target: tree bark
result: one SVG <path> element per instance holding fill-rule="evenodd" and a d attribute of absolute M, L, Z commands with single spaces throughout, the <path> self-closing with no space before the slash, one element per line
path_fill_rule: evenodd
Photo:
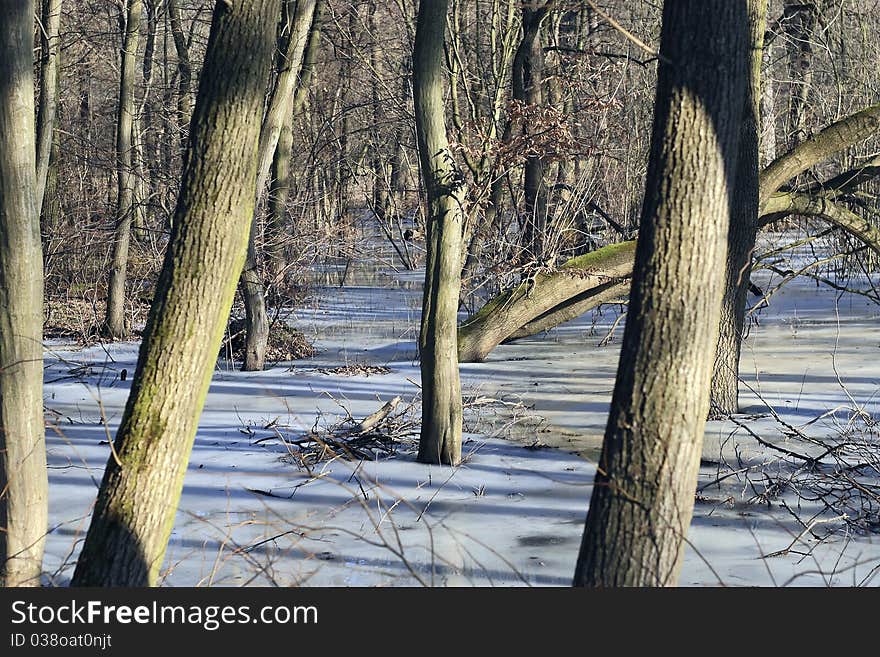
<path fill-rule="evenodd" d="M 155 586 L 179 501 L 186 467 L 245 254 L 249 224 L 253 216 L 260 125 L 277 21 L 276 0 L 223 0 L 216 3 L 192 124 L 188 156 L 171 236 L 147 325 L 129 399 L 107 464 L 92 519 L 72 582 L 76 586 Z"/>
<path fill-rule="evenodd" d="M 578 586 L 644 586 L 675 585 L 680 571 L 686 534 L 690 521 L 708 403 L 710 376 L 718 334 L 728 225 L 733 203 L 741 119 L 748 78 L 748 24 L 745 0 L 680 0 L 664 4 L 657 92 L 651 148 L 627 321 L 613 398 L 574 579 Z"/>
<path fill-rule="evenodd" d="M 33 35 L 34 1 L 0 3 L 0 529 L 0 586 L 39 586 L 47 522 L 48 488 L 43 416 L 42 321 L 43 277 L 38 208 L 36 197 L 36 140 L 34 124 Z"/>
<path fill-rule="evenodd" d="M 117 197 L 116 224 L 112 254 L 111 267 L 108 280 L 107 303 L 104 331 L 107 336 L 116 339 L 126 338 L 128 334 L 124 313 L 126 280 L 132 218 L 134 210 L 135 180 L 133 168 L 133 146 L 132 142 L 135 107 L 135 84 L 137 52 L 143 5 L 142 0 L 127 0 L 121 60 L 120 85 L 116 132 Z"/>
<path fill-rule="evenodd" d="M 739 411 L 738 394 L 739 366 L 749 283 L 750 266 L 758 231 L 759 177 L 759 147 L 761 80 L 761 68 L 763 60 L 763 42 L 766 25 L 767 0 L 747 0 L 747 7 L 750 33 L 749 78 L 741 123 L 740 150 L 737 162 L 734 205 L 729 227 L 724 290 L 721 308 L 721 316 L 710 395 L 711 415 L 729 415 Z"/>
<path fill-rule="evenodd" d="M 419 7 L 413 56 L 413 83 L 414 105 L 421 171 L 427 197 L 426 228 L 427 246 L 425 279 L 419 344 L 421 364 L 422 399 L 422 421 L 418 460 L 424 463 L 457 465 L 461 458 L 462 404 L 457 354 L 457 312 L 461 282 L 460 277 L 465 191 L 461 173 L 457 167 L 447 139 L 443 87 L 444 74 L 443 65 L 447 0 L 422 0 Z"/>

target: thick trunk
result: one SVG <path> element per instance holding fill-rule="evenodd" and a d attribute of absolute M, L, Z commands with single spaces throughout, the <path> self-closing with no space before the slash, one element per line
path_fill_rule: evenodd
<path fill-rule="evenodd" d="M 691 516 L 708 402 L 710 377 L 718 332 L 728 225 L 733 201 L 743 99 L 748 80 L 747 65 L 748 26 L 745 0 L 681 0 L 664 4 L 653 135 L 627 321 L 612 403 L 574 579 L 575 586 L 646 586 L 676 584 Z"/>
<path fill-rule="evenodd" d="M 767 0 L 748 0 L 750 36 L 750 82 L 747 89 L 741 125 L 740 150 L 737 162 L 734 205 L 728 232 L 728 252 L 726 262 L 724 294 L 722 300 L 719 336 L 714 365 L 710 398 L 711 414 L 716 415 L 728 415 L 738 412 L 738 382 L 740 354 L 745 321 L 745 311 L 751 268 L 751 259 L 758 231 L 760 91 L 764 33 L 766 25 Z"/>
<path fill-rule="evenodd" d="M 245 254 L 249 224 L 253 216 L 258 144 L 265 89 L 273 48 L 278 6 L 274 0 L 227 0 L 216 4 L 191 130 L 190 146 L 172 233 L 144 337 L 129 399 L 107 464 L 92 519 L 72 582 L 76 586 L 155 586 L 170 535 L 196 430 Z"/>
<path fill-rule="evenodd" d="M 426 268 L 419 347 L 420 351 L 422 391 L 422 422 L 418 460 L 424 463 L 457 465 L 461 458 L 462 404 L 457 355 L 457 312 L 459 297 L 465 189 L 448 143 L 445 122 L 443 55 L 447 7 L 447 0 L 423 0 L 419 8 L 413 57 L 413 79 L 414 105 L 421 170 L 428 201 L 426 216 L 427 242 Z"/>
<path fill-rule="evenodd" d="M 141 0 L 127 0 L 126 16 L 121 59 L 120 88 L 116 132 L 117 198 L 116 225 L 108 284 L 106 314 L 103 331 L 111 338 L 126 338 L 128 333 L 124 316 L 125 293 L 131 226 L 134 208 L 135 178 L 133 169 L 132 142 L 135 107 L 135 82 L 137 53 L 143 4 Z"/>
<path fill-rule="evenodd" d="M 5 2 L 0 7 L 0 529 L 0 586 L 39 586 L 47 520 L 48 489 L 43 415 L 42 322 L 43 279 L 38 207 L 36 203 L 34 105 L 32 60 L 34 2 Z"/>
<path fill-rule="evenodd" d="M 258 208 L 269 177 L 279 138 L 292 110 L 293 98 L 309 35 L 312 29 L 317 0 L 286 0 L 283 19 L 287 22 L 281 37 L 282 42 L 279 50 L 278 73 L 261 129 L 255 194 Z M 269 330 L 269 321 L 266 308 L 265 289 L 258 269 L 256 239 L 256 221 L 251 228 L 246 258 L 240 281 L 246 316 L 245 341 L 245 357 L 242 367 L 242 371 L 258 371 L 264 369 Z"/>

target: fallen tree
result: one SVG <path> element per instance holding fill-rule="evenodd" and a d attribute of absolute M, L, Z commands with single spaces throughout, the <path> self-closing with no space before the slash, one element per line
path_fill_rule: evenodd
<path fill-rule="evenodd" d="M 458 336 L 459 362 L 481 362 L 500 343 L 543 332 L 605 303 L 627 296 L 635 249 L 635 240 L 610 245 L 567 261 L 555 271 L 537 274 L 489 301 L 460 325 Z M 876 157 L 862 166 L 800 191 L 780 191 L 792 179 L 843 150 L 880 132 L 880 105 L 875 105 L 828 126 L 767 166 L 760 175 L 760 214 L 755 225 L 755 231 L 771 222 L 789 215 L 811 216 L 831 223 L 880 253 L 880 230 L 838 201 L 850 194 L 860 185 L 880 175 Z M 747 262 L 740 270 L 748 274 Z"/>

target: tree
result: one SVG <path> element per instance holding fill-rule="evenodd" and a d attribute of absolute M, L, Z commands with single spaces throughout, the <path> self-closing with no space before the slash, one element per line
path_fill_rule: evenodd
<path fill-rule="evenodd" d="M 258 147 L 265 91 L 279 10 L 275 0 L 223 0 L 216 3 L 194 114 L 191 121 L 189 149 L 171 237 L 145 331 L 131 391 L 104 475 L 88 532 L 74 573 L 73 584 L 83 586 L 155 585 L 183 486 L 184 475 L 222 336 L 244 260 L 254 205 Z"/>
<path fill-rule="evenodd" d="M 738 412 L 738 388 L 740 353 L 744 329 L 751 259 L 758 233 L 759 193 L 759 144 L 761 84 L 761 70 L 763 59 L 763 42 L 766 23 L 767 0 L 748 0 L 750 53 L 749 58 L 749 84 L 747 88 L 741 125 L 740 148 L 737 164 L 734 210 L 729 224 L 724 293 L 722 300 L 719 334 L 712 379 L 710 401 L 713 414 L 726 415 Z"/>
<path fill-rule="evenodd" d="M 426 218 L 427 256 L 419 344 L 422 390 L 422 421 L 418 459 L 422 463 L 457 465 L 461 458 L 462 405 L 457 353 L 457 312 L 459 299 L 463 224 L 464 185 L 447 140 L 443 88 L 444 73 L 443 69 L 447 0 L 420 0 L 413 54 L 413 91 L 420 166 L 427 197 Z"/>
<path fill-rule="evenodd" d="M 125 14 L 121 21 L 124 27 L 121 55 L 119 96 L 116 133 L 117 197 L 115 238 L 113 244 L 111 267 L 108 280 L 107 303 L 104 331 L 111 338 L 125 338 L 128 332 L 125 322 L 124 306 L 131 227 L 135 204 L 135 177 L 133 167 L 133 130 L 135 111 L 135 85 L 137 53 L 143 6 L 142 0 L 126 0 Z"/>
<path fill-rule="evenodd" d="M 53 137 L 57 107 L 58 86 L 60 59 L 59 37 L 62 9 L 62 0 L 42 0 L 40 39 L 41 45 L 39 103 L 37 114 L 37 183 L 36 200 L 38 209 L 43 207 L 43 199 L 47 184 L 50 162 L 50 154 L 54 141 Z"/>
<path fill-rule="evenodd" d="M 260 138 L 257 180 L 255 190 L 258 207 L 268 180 L 273 161 L 284 126 L 291 114 L 296 87 L 310 34 L 317 28 L 314 18 L 317 0 L 286 0 L 283 12 L 278 64 L 278 73 L 263 122 Z M 242 371 L 258 371 L 264 368 L 269 329 L 264 287 L 257 268 L 256 222 L 252 222 L 247 255 L 240 283 L 246 314 L 245 354 Z"/>
<path fill-rule="evenodd" d="M 748 24 L 745 0 L 677 0 L 664 3 L 656 102 L 647 180 L 635 260 L 628 315 L 612 403 L 573 583 L 584 586 L 674 585 L 681 567 L 684 540 L 693 510 L 693 500 L 709 396 L 709 383 L 718 332 L 728 225 L 735 197 L 735 177 L 747 75 Z"/>
<path fill-rule="evenodd" d="M 48 487 L 44 438 L 42 346 L 42 263 L 38 208 L 36 196 L 36 140 L 34 123 L 33 36 L 34 1 L 4 0 L 0 4 L 0 561 L 0 586 L 39 586 L 47 522 Z"/>

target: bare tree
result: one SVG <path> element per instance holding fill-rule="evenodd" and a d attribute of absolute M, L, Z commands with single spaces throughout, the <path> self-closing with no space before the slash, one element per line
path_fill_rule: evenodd
<path fill-rule="evenodd" d="M 0 586 L 39 586 L 48 510 L 48 488 L 43 416 L 42 321 L 43 282 L 39 216 L 36 195 L 36 173 L 33 78 L 33 1 L 3 0 L 0 4 Z"/>
<path fill-rule="evenodd" d="M 422 398 L 422 424 L 418 460 L 427 463 L 458 464 L 461 458 L 462 404 L 457 354 L 457 310 L 459 301 L 463 220 L 464 185 L 447 139 L 445 120 L 443 54 L 448 2 L 444 0 L 422 0 L 419 7 L 413 56 L 413 95 L 421 170 L 428 201 L 426 214 L 427 244 L 426 268 L 419 345 L 421 364 Z"/>
<path fill-rule="evenodd" d="M 718 331 L 728 224 L 735 195 L 735 178 L 748 66 L 747 0 L 679 0 L 664 4 L 654 128 L 627 321 L 610 413 L 573 583 L 580 586 L 673 585 L 678 579 L 691 514 L 709 396 L 709 384 Z"/>
<path fill-rule="evenodd" d="M 239 274 L 244 261 L 250 221 L 253 217 L 259 134 L 278 13 L 276 0 L 228 0 L 216 3 L 206 57 L 190 131 L 189 152 L 171 238 L 144 337 L 129 399 L 107 464 L 89 530 L 73 578 L 73 585 L 90 586 L 155 585 L 182 490 L 184 475 Z"/>

